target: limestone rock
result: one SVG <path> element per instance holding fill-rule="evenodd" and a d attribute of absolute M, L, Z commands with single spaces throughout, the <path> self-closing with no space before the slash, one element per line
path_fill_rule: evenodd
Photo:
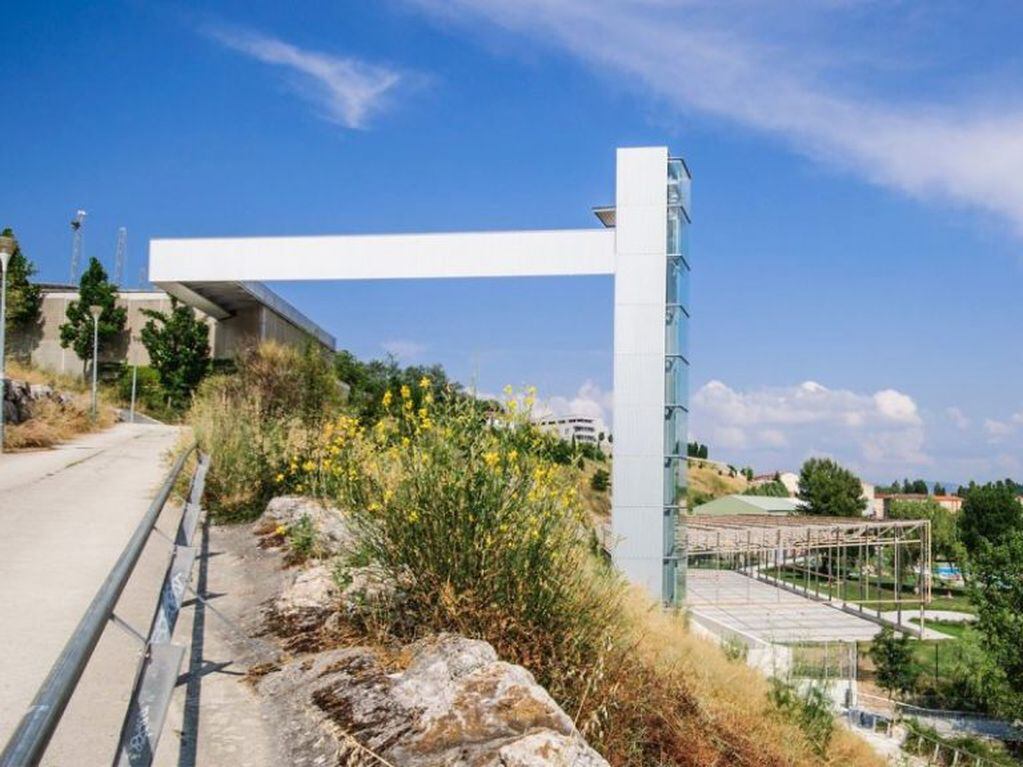
<path fill-rule="evenodd" d="M 524 668 L 499 661 L 489 643 L 445 635 L 411 645 L 412 660 L 404 671 L 389 674 L 371 651 L 361 648 L 338 650 L 291 663 L 263 678 L 259 689 L 266 695 L 287 695 L 297 706 L 304 707 L 321 727 L 333 731 L 341 764 L 360 764 L 369 752 L 398 767 L 523 767 L 556 766 L 607 767 L 607 762 L 585 743 L 568 717 Z"/>
<path fill-rule="evenodd" d="M 255 530 L 258 535 L 270 535 L 280 526 L 291 527 L 300 522 L 304 517 L 309 519 L 316 534 L 317 555 L 330 556 L 349 550 L 352 546 L 353 538 L 345 523 L 344 515 L 341 510 L 324 504 L 316 499 L 300 496 L 280 496 L 272 499 L 255 525 Z"/>
<path fill-rule="evenodd" d="M 338 610 L 339 590 L 328 567 L 324 565 L 316 565 L 307 569 L 297 571 L 292 582 L 274 601 L 267 612 L 268 627 L 282 637 L 299 637 L 312 641 L 316 632 L 321 628 L 329 616 Z"/>

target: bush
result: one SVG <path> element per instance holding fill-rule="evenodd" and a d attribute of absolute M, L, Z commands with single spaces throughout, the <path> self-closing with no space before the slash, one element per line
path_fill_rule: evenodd
<path fill-rule="evenodd" d="M 600 492 L 605 492 L 608 490 L 610 482 L 610 476 L 607 470 L 600 468 L 598 468 L 591 477 L 590 482 L 591 489 Z"/>
<path fill-rule="evenodd" d="M 169 404 L 168 398 L 160 382 L 159 375 L 155 369 L 147 366 L 139 366 L 137 370 L 136 389 L 136 409 L 160 421 L 173 422 L 180 419 L 181 413 Z M 133 371 L 131 367 L 121 369 L 117 382 L 117 394 L 119 399 L 127 408 L 130 404 L 131 400 Z"/>
<path fill-rule="evenodd" d="M 210 376 L 201 385 L 194 399 L 189 420 L 200 448 L 212 455 L 211 467 L 207 480 L 207 496 L 211 510 L 219 519 L 235 520 L 252 518 L 260 513 L 276 489 L 275 477 L 286 470 L 285 458 L 306 443 L 324 421 L 335 415 L 340 402 L 340 390 L 328 362 L 318 353 L 309 349 L 303 352 L 271 343 L 266 343 L 241 355 L 236 362 L 236 374 Z"/>

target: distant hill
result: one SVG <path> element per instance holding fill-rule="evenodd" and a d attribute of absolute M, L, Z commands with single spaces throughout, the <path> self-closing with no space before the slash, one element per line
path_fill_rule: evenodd
<path fill-rule="evenodd" d="M 690 509 L 708 501 L 726 495 L 744 492 L 748 486 L 748 482 L 744 476 L 736 472 L 735 476 L 730 476 L 731 472 L 728 465 L 707 459 L 690 458 L 688 462 L 689 504 Z"/>

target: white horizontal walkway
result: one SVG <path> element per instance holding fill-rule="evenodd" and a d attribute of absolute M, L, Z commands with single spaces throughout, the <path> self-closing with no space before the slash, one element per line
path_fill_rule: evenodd
<path fill-rule="evenodd" d="M 734 630 L 771 643 L 850 641 L 870 640 L 881 630 L 878 624 L 841 610 L 824 602 L 819 602 L 754 579 L 738 572 L 719 570 L 689 569 L 687 573 L 686 602 L 695 618 L 703 617 Z"/>

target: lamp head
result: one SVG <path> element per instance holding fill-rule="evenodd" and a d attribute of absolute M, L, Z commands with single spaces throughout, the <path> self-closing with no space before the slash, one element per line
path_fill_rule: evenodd
<path fill-rule="evenodd" d="M 95 321 L 99 321 L 98 320 L 103 311 L 103 307 L 98 305 L 91 305 L 89 308 L 89 312 Z"/>
<path fill-rule="evenodd" d="M 16 242 L 14 238 L 10 236 L 0 236 L 0 269 L 6 270 L 10 259 L 13 254 L 16 247 Z"/>

